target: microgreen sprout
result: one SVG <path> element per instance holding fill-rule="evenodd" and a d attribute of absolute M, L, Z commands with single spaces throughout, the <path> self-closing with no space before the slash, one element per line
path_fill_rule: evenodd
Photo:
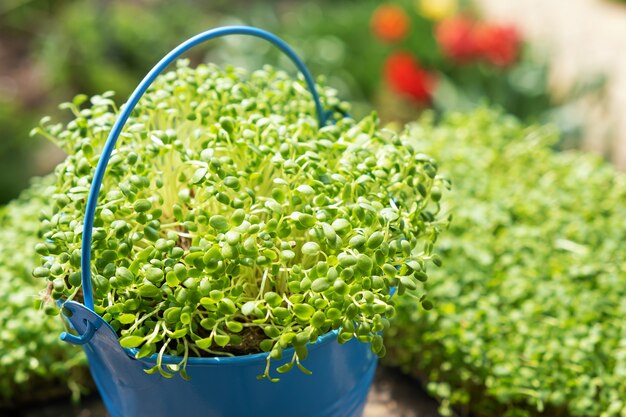
<path fill-rule="evenodd" d="M 306 373 L 307 344 L 335 329 L 340 344 L 355 338 L 370 345 L 375 354 L 385 354 L 381 336 L 394 312 L 390 291 L 396 287 L 399 294 L 421 288 L 429 263 L 440 263 L 432 249 L 447 219 L 440 213 L 439 200 L 448 183 L 437 174 L 437 163 L 410 145 L 408 136 L 380 128 L 374 114 L 359 121 L 336 116 L 331 124 L 319 128 L 310 96 L 302 83 L 269 67 L 249 74 L 240 69 L 201 65 L 192 69 L 182 60 L 174 71 L 161 76 L 133 112 L 111 158 L 100 196 L 94 224 L 92 275 L 96 311 L 119 333 L 122 347 L 137 348 L 137 359 L 157 354 L 157 364 L 150 372 L 170 378 L 176 371 L 185 376 L 187 358 L 269 352 L 266 369 L 260 377 L 275 380 L 270 361 L 280 359 L 287 348 L 294 348 L 289 362 L 276 370 L 281 374 L 296 366 Z M 65 105 L 76 117 L 66 125 L 52 124 L 46 118 L 36 130 L 68 152 L 67 160 L 56 168 L 57 181 L 51 214 L 43 220 L 42 261 L 33 274 L 49 281 L 51 299 L 81 299 L 80 264 L 81 231 L 86 198 L 101 148 L 118 112 L 109 92 L 92 98 L 88 107 L 84 95 Z M 349 109 L 330 88 L 321 89 L 325 108 Z M 180 356 L 179 365 L 164 365 L 161 360 L 164 354 Z"/>

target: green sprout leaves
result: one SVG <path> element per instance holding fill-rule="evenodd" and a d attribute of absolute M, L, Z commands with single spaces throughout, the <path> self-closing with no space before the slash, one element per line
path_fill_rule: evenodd
<path fill-rule="evenodd" d="M 46 266 L 37 266 L 40 256 L 47 256 L 56 250 L 54 243 L 40 240 L 38 234 L 40 214 L 50 212 L 49 200 L 54 190 L 52 177 L 38 179 L 15 200 L 0 208 L 0 306 L 0 350 L 2 357 L 0 364 L 0 409 L 12 408 L 21 403 L 31 402 L 34 398 L 45 399 L 53 391 L 58 395 L 59 391 L 73 394 L 74 400 L 87 389 L 88 376 L 85 356 L 57 338 L 60 328 L 57 308 L 47 300 L 36 300 L 36 295 L 44 284 L 52 291 L 64 290 L 65 280 L 80 285 L 80 274 L 68 274 L 64 266 L 67 255 L 63 256 L 62 262 L 52 262 Z M 38 309 L 44 305 L 43 311 L 34 310 L 33 303 Z M 44 388 L 55 387 L 49 392 Z M 35 277 L 30 276 L 33 269 Z"/>
<path fill-rule="evenodd" d="M 454 221 L 438 243 L 439 253 L 446 256 L 441 268 L 431 270 L 427 300 L 419 289 L 415 297 L 398 297 L 393 325 L 385 334 L 389 362 L 428 380 L 428 390 L 442 401 L 442 415 L 462 415 L 618 417 L 626 414 L 626 325 L 626 250 L 626 176 L 595 156 L 574 151 L 557 152 L 552 148 L 558 138 L 550 128 L 526 126 L 496 111 L 481 109 L 469 114 L 449 114 L 435 125 L 425 120 L 410 126 L 415 147 L 432 154 L 451 177 L 455 187 L 440 200 L 453 209 Z M 407 264 L 413 271 L 422 271 L 419 262 Z M 423 315 L 421 307 L 433 310 Z"/>
<path fill-rule="evenodd" d="M 432 249 L 447 220 L 440 212 L 441 193 L 449 184 L 437 174 L 437 163 L 414 149 L 406 132 L 401 134 L 380 128 L 374 114 L 360 121 L 340 117 L 322 128 L 318 127 L 312 100 L 300 83 L 269 67 L 250 74 L 238 69 L 202 66 L 192 70 L 183 61 L 174 72 L 162 75 L 141 101 L 126 126 L 105 177 L 94 224 L 92 268 L 96 308 L 118 333 L 122 346 L 139 348 L 138 357 L 171 355 L 182 357 L 177 366 L 159 364 L 152 371 L 165 375 L 183 371 L 189 356 L 240 355 L 268 351 L 268 363 L 262 377 L 272 380 L 270 362 L 281 358 L 286 349 L 294 348 L 291 361 L 280 372 L 296 367 L 308 373 L 302 363 L 308 354 L 307 345 L 332 330 L 339 330 L 338 340 L 342 343 L 355 338 L 369 344 L 379 356 L 385 351 L 379 337 L 394 311 L 389 291 L 395 287 L 401 292 L 422 288 L 428 265 L 436 262 Z M 42 260 L 34 275 L 51 282 L 51 298 L 80 297 L 79 252 L 86 195 L 105 136 L 116 115 L 110 101 L 92 100 L 92 106 L 78 111 L 76 119 L 65 126 L 44 123 L 40 128 L 70 155 L 56 170 L 57 180 L 52 211 L 43 218 Z M 321 87 L 323 101 L 334 101 L 335 91 Z"/>

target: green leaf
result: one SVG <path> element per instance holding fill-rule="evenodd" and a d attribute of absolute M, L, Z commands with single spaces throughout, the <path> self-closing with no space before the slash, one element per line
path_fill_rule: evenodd
<path fill-rule="evenodd" d="M 197 184 L 201 183 L 204 179 L 208 171 L 208 167 L 201 167 L 196 170 L 193 175 L 190 181 L 193 184 Z"/>
<path fill-rule="evenodd" d="M 302 365 L 299 361 L 297 362 L 296 362 L 298 369 L 302 372 L 307 375 L 312 375 L 313 373 Z"/>
<path fill-rule="evenodd" d="M 229 330 L 234 333 L 238 333 L 242 331 L 244 327 L 242 323 L 235 321 L 226 321 L 226 326 L 228 329 Z"/>
<path fill-rule="evenodd" d="M 226 335 L 223 335 L 217 334 L 214 336 L 214 340 L 217 345 L 221 347 L 225 347 L 230 341 L 230 336 Z"/>
<path fill-rule="evenodd" d="M 136 318 L 135 314 L 126 313 L 119 316 L 117 318 L 118 321 L 123 324 L 128 324 L 133 323 L 136 319 Z"/>
<path fill-rule="evenodd" d="M 157 284 L 163 279 L 164 273 L 161 269 L 157 268 L 151 268 L 147 270 L 146 274 L 146 278 L 151 282 L 154 284 Z"/>
<path fill-rule="evenodd" d="M 281 373 L 285 373 L 290 372 L 293 367 L 294 363 L 293 362 L 289 362 L 277 368 L 276 369 L 277 372 Z"/>
<path fill-rule="evenodd" d="M 367 238 L 366 246 L 370 249 L 374 249 L 378 248 L 383 241 L 384 239 L 384 235 L 381 231 L 377 231 L 373 233 L 372 233 L 368 239 Z"/>
<path fill-rule="evenodd" d="M 177 287 L 180 283 L 180 281 L 178 277 L 174 271 L 169 271 L 166 275 L 166 282 L 169 287 L 173 288 Z"/>
<path fill-rule="evenodd" d="M 203 349 L 207 349 L 211 347 L 213 341 L 213 337 L 206 337 L 208 338 L 203 338 L 196 341 L 195 340 L 195 344 L 200 348 Z"/>
<path fill-rule="evenodd" d="M 246 315 L 244 316 L 249 316 L 254 315 L 255 309 L 256 311 L 256 303 L 252 301 L 249 301 L 244 304 L 241 309 L 242 314 Z"/>
<path fill-rule="evenodd" d="M 161 292 L 161 290 L 155 286 L 151 284 L 145 284 L 139 287 L 138 288 L 138 292 L 141 297 L 150 298 L 156 298 L 160 296 Z"/>
<path fill-rule="evenodd" d="M 145 199 L 140 199 L 135 202 L 133 206 L 135 211 L 140 213 L 149 211 L 152 207 L 152 203 L 149 200 Z"/>
<path fill-rule="evenodd" d="M 209 223 L 211 227 L 212 227 L 218 231 L 222 232 L 228 230 L 228 222 L 224 216 L 218 215 L 214 215 L 209 219 Z"/>
<path fill-rule="evenodd" d="M 326 278 L 319 278 L 314 281 L 313 281 L 311 285 L 311 289 L 315 292 L 323 292 L 329 288 L 330 284 Z"/>
<path fill-rule="evenodd" d="M 320 246 L 315 242 L 306 242 L 302 247 L 302 252 L 304 255 L 311 256 L 316 256 L 319 254 L 320 250 Z"/>
<path fill-rule="evenodd" d="M 135 348 L 142 344 L 144 340 L 144 337 L 129 335 L 130 336 L 125 336 L 120 338 L 119 340 L 120 344 L 123 348 Z"/>
<path fill-rule="evenodd" d="M 315 309 L 311 306 L 307 304 L 297 304 L 293 307 L 293 311 L 296 316 L 300 319 L 306 321 L 310 319 L 315 312 Z"/>
<path fill-rule="evenodd" d="M 147 343 L 142 346 L 136 354 L 135 356 L 138 360 L 139 359 L 152 356 L 156 351 L 156 346 L 153 344 Z"/>

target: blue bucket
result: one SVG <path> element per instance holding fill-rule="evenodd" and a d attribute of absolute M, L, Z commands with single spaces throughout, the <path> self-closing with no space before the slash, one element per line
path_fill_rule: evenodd
<path fill-rule="evenodd" d="M 185 381 L 177 374 L 169 380 L 159 374 L 149 375 L 143 372 L 155 365 L 156 357 L 136 360 L 131 351 L 120 347 L 115 331 L 97 314 L 80 303 L 69 301 L 63 306 L 72 313 L 68 319 L 75 330 L 90 341 L 65 340 L 74 343 L 82 343 L 88 359 L 92 376 L 111 417 L 172 417 L 177 416 L 196 417 L 358 417 L 362 415 L 368 391 L 376 369 L 377 358 L 371 351 L 369 345 L 353 340 L 343 345 L 336 342 L 336 332 L 330 332 L 320 337 L 316 343 L 309 346 L 309 357 L 302 363 L 314 373 L 309 376 L 296 370 L 281 375 L 281 380 L 276 383 L 255 378 L 265 370 L 266 353 L 234 357 L 190 358 L 186 369 L 192 380 Z M 294 349 L 284 351 L 285 360 L 272 362 L 276 367 L 290 360 Z M 164 356 L 164 363 L 179 363 L 181 358 Z"/>
<path fill-rule="evenodd" d="M 206 31 L 182 43 L 162 59 L 146 76 L 131 95 L 109 134 L 95 172 L 87 203 L 83 231 L 81 267 L 84 304 L 68 301 L 63 304 L 66 318 L 78 336 L 67 333 L 61 335 L 62 340 L 77 345 L 82 345 L 87 355 L 93 378 L 111 417 L 253 417 L 361 417 L 378 360 L 368 345 L 354 340 L 341 345 L 336 341 L 337 331 L 329 332 L 310 345 L 308 358 L 302 363 L 314 373 L 309 376 L 295 370 L 282 375 L 279 383 L 256 379 L 264 372 L 268 353 L 231 357 L 193 358 L 188 359 L 187 372 L 192 380 L 185 381 L 177 373 L 171 380 L 158 374 L 149 375 L 144 372 L 155 365 L 157 357 L 134 359 L 134 351 L 120 346 L 116 332 L 94 310 L 90 271 L 92 231 L 97 199 L 108 162 L 122 128 L 141 97 L 153 81 L 168 65 L 191 47 L 208 40 L 228 35 L 247 35 L 264 39 L 275 45 L 291 59 L 302 73 L 314 100 L 320 127 L 326 124 L 326 114 L 323 109 L 312 77 L 304 64 L 291 48 L 275 35 L 257 28 L 242 26 L 229 26 Z M 287 349 L 283 361 L 272 361 L 276 367 L 286 363 L 293 354 L 293 349 Z M 164 364 L 178 364 L 182 358 L 166 355 L 163 359 Z"/>

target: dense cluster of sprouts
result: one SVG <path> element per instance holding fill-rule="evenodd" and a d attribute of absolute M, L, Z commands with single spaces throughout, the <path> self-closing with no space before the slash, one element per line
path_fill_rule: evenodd
<path fill-rule="evenodd" d="M 136 349 L 137 358 L 158 355 L 157 365 L 152 369 L 167 378 L 179 371 L 183 377 L 189 356 L 241 355 L 257 352 L 270 352 L 263 377 L 270 378 L 270 361 L 281 358 L 285 349 L 294 347 L 291 359 L 277 371 L 286 372 L 307 357 L 307 344 L 334 329 L 341 344 L 354 338 L 370 344 L 377 355 L 385 354 L 381 333 L 394 313 L 390 291 L 420 288 L 429 263 L 440 264 L 432 248 L 446 220 L 440 213 L 439 200 L 448 183 L 437 175 L 437 163 L 411 146 L 408 136 L 379 128 L 375 115 L 359 121 L 338 116 L 327 126 L 319 128 L 311 98 L 303 83 L 269 67 L 249 74 L 242 70 L 203 65 L 193 69 L 182 61 L 175 70 L 160 77 L 140 102 L 124 129 L 108 167 L 94 223 L 92 276 L 96 311 L 119 333 L 121 346 Z M 41 243 L 36 248 L 42 260 L 33 275 L 47 280 L 50 299 L 81 299 L 80 250 L 86 198 L 102 146 L 118 112 L 109 94 L 93 97 L 87 107 L 84 95 L 66 105 L 76 117 L 66 125 L 52 124 L 46 118 L 36 130 L 60 146 L 69 156 L 56 170 L 56 190 L 49 213 L 44 214 Z M 337 100 L 332 89 L 321 89 L 325 108 L 348 108 Z M 180 365 L 165 365 L 160 361 L 164 354 L 180 356 Z"/>

